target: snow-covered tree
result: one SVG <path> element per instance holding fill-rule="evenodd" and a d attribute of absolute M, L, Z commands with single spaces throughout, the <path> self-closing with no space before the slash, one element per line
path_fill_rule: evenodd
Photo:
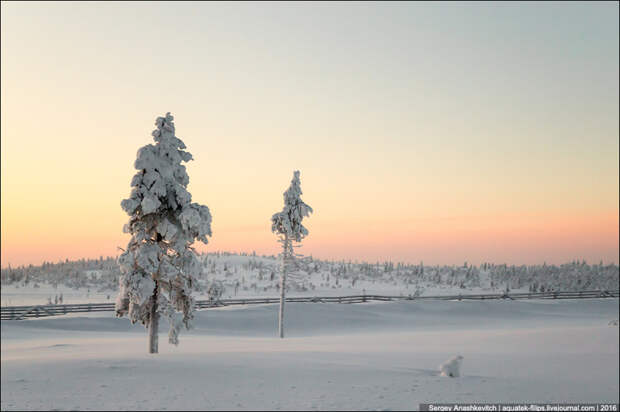
<path fill-rule="evenodd" d="M 169 343 L 178 344 L 178 335 L 183 324 L 189 330 L 193 316 L 194 303 L 191 294 L 194 278 L 201 270 L 200 262 L 191 246 L 195 240 L 208 244 L 207 236 L 211 236 L 211 215 L 208 207 L 191 202 L 191 194 L 186 190 L 189 180 L 185 166 L 180 163 L 192 160 L 192 155 L 184 150 L 186 146 L 175 134 L 173 118 L 168 112 L 165 117 L 158 117 L 155 123 L 158 128 L 151 133 L 156 145 L 149 144 L 138 150 L 134 168 L 138 170 L 131 182 L 132 190 L 129 198 L 122 201 L 120 206 L 131 217 L 122 230 L 132 235 L 126 250 L 118 258 L 121 274 L 119 281 L 120 290 L 116 302 L 116 314 L 120 317 L 127 314 L 132 323 L 141 322 L 149 331 L 149 353 L 158 353 L 158 323 L 160 314 L 166 316 L 170 322 Z"/>
<path fill-rule="evenodd" d="M 309 234 L 308 230 L 302 225 L 303 218 L 309 216 L 313 211 L 311 207 L 302 201 L 300 197 L 302 193 L 300 185 L 299 171 L 294 171 L 293 178 L 290 186 L 284 193 L 284 207 L 282 211 L 274 214 L 271 219 L 273 232 L 279 235 L 279 241 L 282 245 L 283 250 L 281 254 L 282 263 L 281 270 L 280 293 L 279 326 L 279 334 L 280 338 L 284 338 L 283 322 L 286 280 L 286 276 L 293 265 L 295 256 L 293 249 L 293 242 L 301 242 L 303 238 Z"/>
<path fill-rule="evenodd" d="M 222 282 L 218 280 L 213 280 L 209 285 L 207 289 L 207 295 L 209 300 L 215 302 L 221 299 L 222 295 L 224 294 L 225 288 Z"/>

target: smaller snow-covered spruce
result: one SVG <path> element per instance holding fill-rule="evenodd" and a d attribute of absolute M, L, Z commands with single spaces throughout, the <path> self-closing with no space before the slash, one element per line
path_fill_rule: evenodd
<path fill-rule="evenodd" d="M 191 246 L 195 240 L 208 244 L 207 237 L 211 236 L 211 215 L 208 207 L 192 202 L 191 194 L 186 190 L 189 180 L 185 166 L 180 163 L 192 160 L 192 155 L 184 150 L 186 146 L 176 135 L 172 116 L 168 113 L 163 117 L 158 117 L 155 122 L 156 128 L 152 133 L 155 142 L 138 149 L 135 167 L 138 171 L 131 181 L 132 190 L 129 198 L 122 201 L 120 206 L 131 217 L 122 230 L 132 235 L 126 250 L 118 258 L 121 275 L 119 281 L 120 290 L 115 305 L 116 314 L 120 317 L 127 314 L 132 323 L 141 322 L 149 329 L 149 353 L 158 353 L 157 335 L 159 315 L 163 314 L 170 321 L 169 342 L 177 345 L 180 328 L 184 325 L 189 330 L 193 316 L 194 302 L 190 294 L 197 274 L 201 272 L 201 264 Z"/>
<path fill-rule="evenodd" d="M 443 363 L 439 367 L 440 373 L 441 371 L 441 376 L 454 377 L 460 377 L 460 370 L 463 358 L 462 356 L 458 355 Z"/>
<path fill-rule="evenodd" d="M 284 338 L 284 329 L 283 325 L 286 278 L 287 274 L 293 265 L 295 256 L 293 249 L 293 242 L 301 242 L 303 238 L 309 234 L 308 230 L 302 225 L 303 218 L 308 216 L 313 212 L 312 208 L 301 200 L 302 191 L 300 185 L 299 171 L 294 171 L 293 178 L 289 187 L 284 193 L 284 206 L 282 211 L 274 214 L 271 219 L 273 232 L 279 235 L 279 241 L 282 245 L 283 249 L 281 256 L 282 265 L 281 268 L 280 291 L 279 328 L 279 334 L 280 338 Z"/>

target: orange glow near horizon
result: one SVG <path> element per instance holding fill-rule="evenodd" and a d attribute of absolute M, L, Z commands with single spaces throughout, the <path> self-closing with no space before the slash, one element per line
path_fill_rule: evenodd
<path fill-rule="evenodd" d="M 428 220 L 405 224 L 395 222 L 369 222 L 363 225 L 318 226 L 312 222 L 312 216 L 306 221 L 311 233 L 303 242 L 299 252 L 322 259 L 375 262 L 392 261 L 430 264 L 479 264 L 483 262 L 517 264 L 560 264 L 577 259 L 597 264 L 600 259 L 605 263 L 618 263 L 618 216 L 615 212 L 592 217 L 578 216 L 497 217 L 493 219 L 449 218 Z M 125 248 L 129 235 L 115 234 L 85 236 L 76 231 L 58 237 L 35 231 L 24 231 L 21 237 L 2 242 L 3 267 L 32 263 L 55 262 L 67 259 L 94 258 L 119 255 L 119 248 Z M 194 244 L 197 250 L 203 252 L 223 251 L 265 254 L 270 255 L 279 253 L 279 245 L 268 224 L 221 228 L 214 223 L 214 236 L 208 245 Z"/>

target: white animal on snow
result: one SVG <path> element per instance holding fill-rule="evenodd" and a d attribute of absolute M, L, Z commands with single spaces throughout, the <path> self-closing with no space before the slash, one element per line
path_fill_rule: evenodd
<path fill-rule="evenodd" d="M 460 376 L 460 369 L 463 358 L 462 356 L 458 355 L 443 363 L 439 367 L 441 374 L 441 376 L 458 377 Z"/>

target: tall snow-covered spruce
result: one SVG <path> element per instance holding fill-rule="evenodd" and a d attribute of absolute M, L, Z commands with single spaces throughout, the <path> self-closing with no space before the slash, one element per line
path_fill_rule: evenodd
<path fill-rule="evenodd" d="M 191 194 L 186 190 L 189 180 L 185 166 L 180 163 L 192 160 L 192 154 L 183 150 L 186 146 L 176 135 L 172 116 L 168 113 L 163 117 L 157 117 L 155 124 L 158 128 L 152 132 L 155 144 L 148 144 L 138 150 L 134 168 L 138 170 L 131 182 L 132 191 L 129 198 L 122 201 L 120 206 L 131 217 L 122 230 L 132 235 L 126 250 L 118 258 L 121 274 L 119 284 L 120 288 L 115 307 L 116 315 L 121 317 L 127 314 L 132 323 L 141 322 L 149 331 L 149 353 L 158 353 L 158 325 L 160 314 L 168 318 L 170 324 L 169 342 L 176 345 L 181 327 L 190 328 L 193 316 L 194 302 L 191 296 L 194 275 L 199 273 L 201 266 L 191 245 L 196 240 L 208 244 L 207 237 L 212 235 L 211 228 L 212 218 L 208 207 L 191 202 Z"/>
<path fill-rule="evenodd" d="M 302 201 L 300 197 L 302 193 L 300 185 L 299 171 L 294 171 L 293 178 L 290 186 L 284 193 L 284 207 L 282 211 L 274 214 L 271 219 L 272 223 L 272 232 L 279 235 L 279 242 L 282 244 L 283 250 L 281 254 L 282 263 L 281 270 L 280 293 L 279 324 L 279 334 L 280 338 L 284 338 L 284 329 L 283 325 L 286 279 L 286 275 L 294 263 L 295 255 L 293 249 L 293 242 L 301 242 L 303 238 L 309 234 L 308 230 L 302 225 L 303 218 L 309 216 L 313 211 L 311 207 Z"/>

